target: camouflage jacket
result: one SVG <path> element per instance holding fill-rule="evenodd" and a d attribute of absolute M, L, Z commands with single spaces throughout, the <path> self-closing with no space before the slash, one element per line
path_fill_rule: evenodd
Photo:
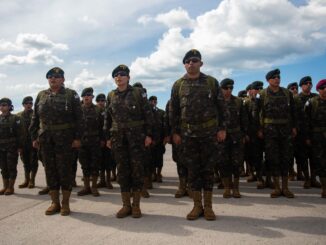
<path fill-rule="evenodd" d="M 21 135 L 22 129 L 21 120 L 19 116 L 10 113 L 6 115 L 1 114 L 0 117 L 0 150 L 6 150 L 14 148 L 18 148 L 17 149 L 22 147 L 22 139 Z"/>
<path fill-rule="evenodd" d="M 315 96 L 307 101 L 304 107 L 304 114 L 305 118 L 304 123 L 304 134 L 306 139 L 311 139 L 314 133 L 318 134 L 322 133 L 326 139 L 326 100 L 322 100 L 319 96 Z"/>
<path fill-rule="evenodd" d="M 22 130 L 21 135 L 22 133 L 22 139 L 24 144 L 31 144 L 31 136 L 29 130 L 33 113 L 33 110 L 27 111 L 24 110 L 24 111 L 17 113 L 17 116 L 19 116 L 21 120 Z"/>
<path fill-rule="evenodd" d="M 103 109 L 101 112 L 100 108 L 93 104 L 89 107 L 84 106 L 86 105 L 82 105 L 83 119 L 83 127 L 81 135 L 81 143 L 82 145 L 86 145 L 99 144 L 100 140 L 104 140 L 103 128 L 104 120 L 104 113 Z"/>
<path fill-rule="evenodd" d="M 153 139 L 156 144 L 162 144 L 165 134 L 164 121 L 165 115 L 165 111 L 162 110 L 156 107 L 152 107 L 153 117 L 154 121 L 153 126 Z"/>
<path fill-rule="evenodd" d="M 319 95 L 315 93 L 311 93 L 308 95 L 306 95 L 301 92 L 301 93 L 294 97 L 296 108 L 297 117 L 298 121 L 298 129 L 300 134 L 302 130 L 303 132 L 304 130 L 305 125 L 304 118 L 305 120 L 304 111 L 304 107 L 307 101 L 312 98 L 316 96 L 318 96 Z"/>

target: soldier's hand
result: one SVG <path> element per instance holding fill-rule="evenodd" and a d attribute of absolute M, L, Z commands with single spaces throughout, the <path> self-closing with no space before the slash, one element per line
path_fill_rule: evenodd
<path fill-rule="evenodd" d="M 292 138 L 295 138 L 297 135 L 297 129 L 296 128 L 292 128 Z"/>
<path fill-rule="evenodd" d="M 35 140 L 32 142 L 33 148 L 38 149 L 39 149 L 39 144 L 38 140 Z"/>
<path fill-rule="evenodd" d="M 77 149 L 81 147 L 81 141 L 79 140 L 74 140 L 72 143 L 72 148 L 77 148 Z"/>
<path fill-rule="evenodd" d="M 111 140 L 107 140 L 106 145 L 107 148 L 111 149 L 112 147 L 112 141 Z"/>
<path fill-rule="evenodd" d="M 148 136 L 146 136 L 145 141 L 145 147 L 149 147 L 152 143 L 152 138 Z"/>
<path fill-rule="evenodd" d="M 311 140 L 308 139 L 304 142 L 306 142 L 306 145 L 310 146 L 311 144 Z"/>
<path fill-rule="evenodd" d="M 258 138 L 263 139 L 264 137 L 263 132 L 260 128 L 260 130 L 258 130 L 257 135 Z"/>
<path fill-rule="evenodd" d="M 221 130 L 217 132 L 217 141 L 220 142 L 224 142 L 226 138 L 226 130 Z"/>
<path fill-rule="evenodd" d="M 181 143 L 181 136 L 178 134 L 173 134 L 173 141 L 176 145 L 180 145 Z"/>

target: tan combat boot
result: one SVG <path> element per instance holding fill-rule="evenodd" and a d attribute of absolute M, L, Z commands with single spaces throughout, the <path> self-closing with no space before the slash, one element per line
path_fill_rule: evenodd
<path fill-rule="evenodd" d="M 276 198 L 281 196 L 282 194 L 282 192 L 280 186 L 280 182 L 279 177 L 273 177 L 274 187 L 274 189 L 271 194 L 270 193 L 271 198 Z"/>
<path fill-rule="evenodd" d="M 150 195 L 147 189 L 149 184 L 149 181 L 150 177 L 144 177 L 144 181 L 143 186 L 141 192 L 141 196 L 144 198 L 149 198 L 150 196 Z"/>
<path fill-rule="evenodd" d="M 50 191 L 48 186 L 46 186 L 46 187 L 39 191 L 38 194 L 41 195 L 45 195 L 49 193 L 49 191 Z"/>
<path fill-rule="evenodd" d="M 61 206 L 60 208 L 59 191 L 57 190 L 53 190 L 49 192 L 49 193 L 51 197 L 52 202 L 50 207 L 45 211 L 45 215 L 52 215 L 56 213 L 60 212 Z"/>
<path fill-rule="evenodd" d="M 210 221 L 212 220 L 216 220 L 216 216 L 212 208 L 212 195 L 213 197 L 212 191 L 204 191 L 204 215 L 205 219 Z"/>
<path fill-rule="evenodd" d="M 9 179 L 4 179 L 3 177 L 3 189 L 0 190 L 0 195 L 3 195 L 8 187 L 9 185 Z"/>
<path fill-rule="evenodd" d="M 31 171 L 30 178 L 29 182 L 28 187 L 29 188 L 31 189 L 35 187 L 35 181 L 36 173 L 38 172 L 34 171 Z"/>
<path fill-rule="evenodd" d="M 105 174 L 105 170 L 102 171 L 101 169 L 100 174 L 100 180 L 98 184 L 97 182 L 97 188 L 101 188 L 106 187 Z"/>
<path fill-rule="evenodd" d="M 132 217 L 135 218 L 140 218 L 142 216 L 140 207 L 140 203 L 141 193 L 138 191 L 134 191 L 133 194 L 132 212 Z"/>
<path fill-rule="evenodd" d="M 15 180 L 17 179 L 9 179 L 9 182 L 8 187 L 4 193 L 4 195 L 10 195 L 14 194 L 14 188 Z"/>
<path fill-rule="evenodd" d="M 224 185 L 224 189 L 223 198 L 228 198 L 232 197 L 230 189 L 230 182 L 229 178 L 222 178 L 223 184 Z"/>
<path fill-rule="evenodd" d="M 78 192 L 77 193 L 78 196 L 83 196 L 93 193 L 91 192 L 90 183 L 90 177 L 85 177 L 85 175 L 83 179 L 84 185 L 83 189 Z"/>
<path fill-rule="evenodd" d="M 175 198 L 180 198 L 186 195 L 187 190 L 186 189 L 186 178 L 180 178 L 179 181 L 179 185 L 178 189 L 175 194 Z"/>
<path fill-rule="evenodd" d="M 116 217 L 118 218 L 122 218 L 126 217 L 131 214 L 131 204 L 130 199 L 131 195 L 130 192 L 122 192 L 121 194 L 123 205 L 121 209 L 117 212 Z"/>
<path fill-rule="evenodd" d="M 91 191 L 92 195 L 96 197 L 99 196 L 100 196 L 100 194 L 97 188 L 97 182 L 98 176 L 93 175 L 92 178 L 92 182 Z"/>
<path fill-rule="evenodd" d="M 294 194 L 288 189 L 288 178 L 287 176 L 283 176 L 282 179 L 282 193 L 285 197 L 290 198 L 294 198 Z"/>
<path fill-rule="evenodd" d="M 320 178 L 322 189 L 321 197 L 324 198 L 326 198 L 326 178 L 324 177 L 320 177 Z"/>
<path fill-rule="evenodd" d="M 192 194 L 193 196 L 194 206 L 190 213 L 189 212 L 186 218 L 189 220 L 195 220 L 199 218 L 199 217 L 203 215 L 204 211 L 202 203 L 202 195 L 201 191 L 193 191 Z"/>
<path fill-rule="evenodd" d="M 23 183 L 19 185 L 18 184 L 18 188 L 24 188 L 28 187 L 30 179 L 30 174 L 27 172 L 25 172 L 25 179 Z"/>
<path fill-rule="evenodd" d="M 113 186 L 111 182 L 111 171 L 107 171 L 106 182 L 108 190 L 109 189 L 113 189 Z"/>
<path fill-rule="evenodd" d="M 233 189 L 233 197 L 236 198 L 241 198 L 241 195 L 239 191 L 239 178 L 234 178 Z"/>
<path fill-rule="evenodd" d="M 69 199 L 70 199 L 71 191 L 66 190 L 62 190 L 62 197 L 61 208 L 60 212 L 62 216 L 66 216 L 70 214 Z"/>

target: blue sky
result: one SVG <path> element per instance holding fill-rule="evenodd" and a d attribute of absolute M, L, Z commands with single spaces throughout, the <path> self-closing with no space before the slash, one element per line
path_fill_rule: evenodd
<path fill-rule="evenodd" d="M 131 67 L 131 83 L 141 81 L 148 90 L 148 95 L 158 95 L 159 107 L 165 107 L 173 82 L 183 75 L 184 71 L 182 60 L 184 53 L 194 47 L 201 51 L 204 63 L 202 72 L 215 76 L 219 81 L 228 76 L 236 81 L 234 94 L 255 80 L 263 80 L 267 86 L 264 78 L 267 71 L 280 67 L 283 87 L 289 82 L 298 81 L 302 76 L 311 75 L 315 84 L 321 79 L 325 78 L 326 50 L 326 1 L 322 0 L 259 0 L 186 1 L 166 0 L 124 0 L 116 1 L 92 0 L 69 1 L 59 0 L 54 1 L 46 0 L 42 1 L 2 0 L 0 4 L 0 81 L 1 85 L 0 97 L 11 97 L 17 111 L 21 109 L 21 101 L 24 96 L 30 95 L 35 96 L 40 90 L 48 87 L 45 73 L 54 66 L 62 67 L 66 74 L 66 86 L 81 92 L 84 87 L 92 86 L 96 93 L 106 93 L 115 88 L 111 75 L 113 68 L 122 63 Z"/>

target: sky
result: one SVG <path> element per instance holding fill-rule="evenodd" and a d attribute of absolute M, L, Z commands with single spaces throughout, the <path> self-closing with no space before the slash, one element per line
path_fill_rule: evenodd
<path fill-rule="evenodd" d="M 7 97 L 12 99 L 16 112 L 22 109 L 21 102 L 24 97 L 30 95 L 35 97 L 39 91 L 48 88 L 48 83 L 45 77 L 46 72 L 53 67 L 60 66 L 65 72 L 65 86 L 74 89 L 80 94 L 83 88 L 92 86 L 96 94 L 101 93 L 106 94 L 116 87 L 111 75 L 113 69 L 120 64 L 126 64 L 130 69 L 131 83 L 140 82 L 146 87 L 149 96 L 154 95 L 158 97 L 159 107 L 164 108 L 169 97 L 173 83 L 186 72 L 181 61 L 188 50 L 195 48 L 201 52 L 204 64 L 200 71 L 215 77 L 220 81 L 227 77 L 235 80 L 234 95 L 253 81 L 262 80 L 266 87 L 265 74 L 270 70 L 277 68 L 281 69 L 281 85 L 285 86 L 291 82 L 299 81 L 303 76 L 310 75 L 314 84 L 326 77 L 326 0 L 225 0 L 216 1 L 208 0 L 112 0 L 108 1 L 104 0 L 0 0 L 0 98 Z"/>

